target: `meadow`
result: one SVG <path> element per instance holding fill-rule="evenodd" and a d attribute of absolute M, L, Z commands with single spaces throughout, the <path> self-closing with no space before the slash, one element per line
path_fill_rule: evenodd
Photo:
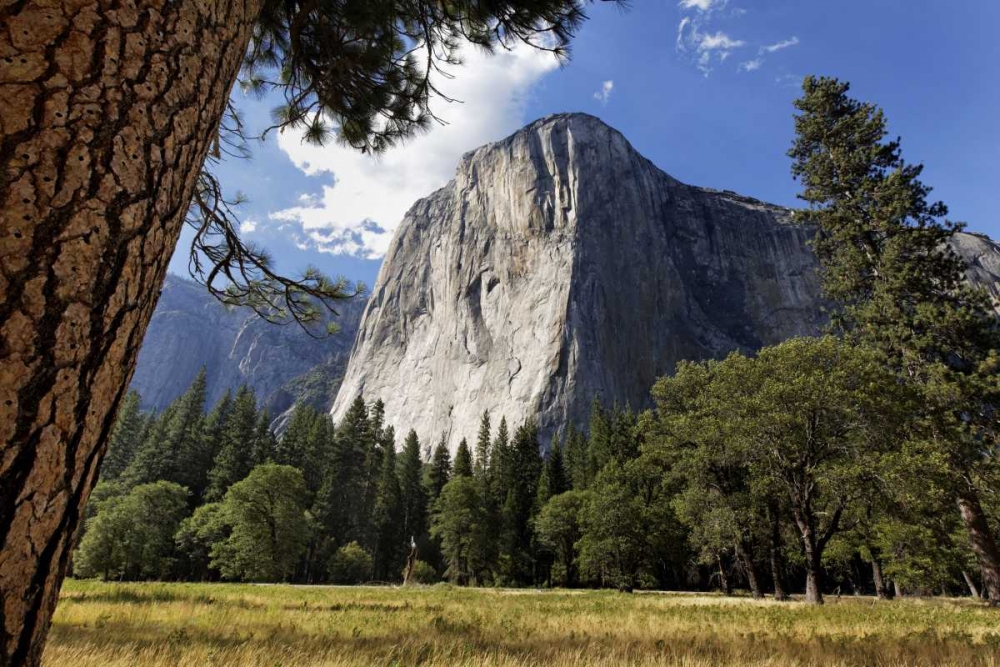
<path fill-rule="evenodd" d="M 45 655 L 45 666 L 256 667 L 459 665 L 526 666 L 699 665 L 1000 665 L 1000 613 L 969 600 L 933 598 L 877 602 L 870 598 L 831 598 L 824 607 L 698 594 L 621 593 L 606 591 L 483 590 L 443 586 L 402 588 L 211 584 L 116 584 L 68 580 L 64 588 Z"/>

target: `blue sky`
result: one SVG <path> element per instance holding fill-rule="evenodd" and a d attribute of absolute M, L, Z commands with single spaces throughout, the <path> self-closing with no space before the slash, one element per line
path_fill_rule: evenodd
<path fill-rule="evenodd" d="M 246 238 L 269 248 L 281 270 L 293 273 L 310 265 L 372 286 L 387 242 L 409 204 L 449 181 L 461 153 L 503 137 L 539 116 L 562 111 L 584 111 L 600 117 L 624 134 L 639 151 L 672 176 L 688 183 L 735 191 L 779 204 L 795 205 L 796 183 L 791 180 L 786 151 L 792 139 L 792 103 L 804 74 L 832 75 L 852 82 L 854 96 L 878 103 L 886 110 L 892 133 L 902 135 L 905 158 L 926 164 L 925 180 L 951 208 L 952 218 L 967 222 L 970 229 L 1000 237 L 1000 40 L 1000 0 L 972 0 L 635 0 L 627 10 L 600 3 L 589 7 L 590 18 L 574 42 L 572 60 L 560 67 L 541 54 L 520 49 L 491 58 L 472 52 L 444 88 L 463 104 L 437 103 L 435 109 L 450 122 L 374 161 L 339 147 L 307 148 L 291 133 L 275 136 L 255 149 L 253 159 L 224 164 L 220 173 L 227 189 L 246 193 L 250 201 L 240 210 Z M 235 94 L 251 128 L 264 126 L 275 100 L 250 103 Z M 170 268 L 186 273 L 185 240 Z"/>

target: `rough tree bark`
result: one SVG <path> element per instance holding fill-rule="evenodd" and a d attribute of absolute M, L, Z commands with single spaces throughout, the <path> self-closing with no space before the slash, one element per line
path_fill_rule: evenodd
<path fill-rule="evenodd" d="M 250 39 L 260 0 L 19 0 L 0 7 L 0 372 L 0 601 L 0 667 L 38 665 L 83 506 L 95 482 L 109 433 L 130 377 L 199 173 Z"/>
<path fill-rule="evenodd" d="M 993 535 L 975 489 L 970 481 L 966 479 L 966 486 L 959 495 L 957 502 L 961 516 L 970 538 L 971 547 L 980 565 L 982 572 L 982 595 L 992 607 L 1000 606 L 1000 550 Z"/>

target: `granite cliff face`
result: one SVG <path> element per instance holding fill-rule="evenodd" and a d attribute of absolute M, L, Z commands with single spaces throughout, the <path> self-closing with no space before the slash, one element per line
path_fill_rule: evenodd
<path fill-rule="evenodd" d="M 790 223 L 788 211 L 731 193 L 688 186 L 673 179 L 636 152 L 621 134 L 589 115 L 547 116 L 506 139 L 465 155 L 453 182 L 413 206 L 396 233 L 368 304 L 333 414 L 338 420 L 358 393 L 385 400 L 387 421 L 397 428 L 415 428 L 422 437 L 436 439 L 443 431 L 453 448 L 461 437 L 473 438 L 484 409 L 517 425 L 529 416 L 538 417 L 544 438 L 569 420 L 584 424 L 592 397 L 644 407 L 655 378 L 671 371 L 679 360 L 716 357 L 735 349 L 750 350 L 819 329 L 823 321 L 814 258 L 807 246 L 808 231 Z"/>
<path fill-rule="evenodd" d="M 385 401 L 387 422 L 400 431 L 414 427 L 422 438 L 435 440 L 444 433 L 453 451 L 462 437 L 474 438 L 484 409 L 516 425 L 533 416 L 539 420 L 543 443 L 570 420 L 584 426 L 593 396 L 637 407 L 648 405 L 651 384 L 682 360 L 720 357 L 733 350 L 749 351 L 795 336 L 817 333 L 825 321 L 815 258 L 808 245 L 809 230 L 791 223 L 790 211 L 754 199 L 679 183 L 636 152 L 622 135 L 595 118 L 580 113 L 545 117 L 504 140 L 464 155 L 453 182 L 414 205 L 397 230 L 366 309 L 332 415 L 338 421 L 358 394 Z M 980 235 L 962 234 L 955 247 L 970 260 L 972 279 L 987 285 L 1000 298 L 1000 246 Z"/>
<path fill-rule="evenodd" d="M 131 387 L 139 392 L 146 408 L 161 410 L 186 389 L 203 365 L 207 371 L 207 400 L 210 406 L 229 389 L 234 390 L 245 383 L 254 389 L 261 404 L 276 418 L 297 400 L 305 400 L 321 411 L 330 408 L 342 377 L 364 305 L 361 300 L 343 304 L 339 321 L 342 331 L 326 339 L 313 339 L 296 325 L 278 326 L 269 324 L 247 310 L 227 308 L 209 295 L 203 286 L 173 275 L 168 276 L 141 349 Z"/>

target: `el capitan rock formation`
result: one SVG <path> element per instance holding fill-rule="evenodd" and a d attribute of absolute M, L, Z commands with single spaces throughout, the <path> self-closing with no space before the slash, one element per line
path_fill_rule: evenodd
<path fill-rule="evenodd" d="M 445 434 L 453 451 L 462 437 L 474 438 L 484 410 L 515 425 L 530 417 L 538 418 L 544 447 L 556 430 L 570 421 L 585 426 L 592 397 L 637 407 L 648 405 L 651 384 L 682 360 L 725 356 L 731 350 L 750 351 L 795 336 L 817 333 L 825 323 L 816 260 L 808 244 L 810 230 L 792 222 L 790 210 L 738 195 L 682 184 L 639 155 L 621 134 L 588 114 L 562 114 L 543 118 L 503 140 L 465 154 L 451 183 L 412 206 L 397 230 L 368 303 L 332 414 L 338 422 L 358 394 L 386 402 L 386 420 L 401 434 L 411 427 L 430 442 Z M 1000 248 L 985 236 L 961 234 L 955 247 L 971 261 L 973 278 L 1000 294 Z"/>

